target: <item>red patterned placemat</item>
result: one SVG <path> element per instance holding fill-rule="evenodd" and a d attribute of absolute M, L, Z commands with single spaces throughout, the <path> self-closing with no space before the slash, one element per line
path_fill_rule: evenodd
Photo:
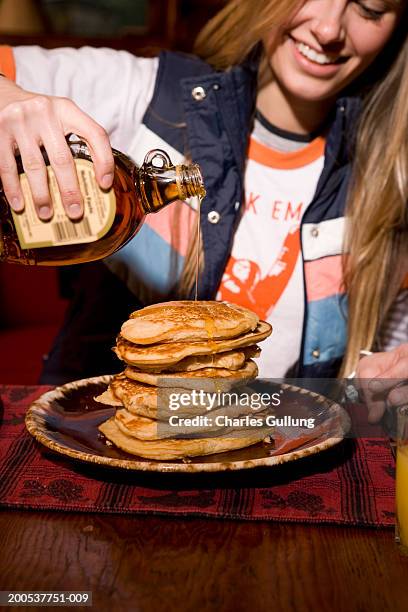
<path fill-rule="evenodd" d="M 269 520 L 326 523 L 386 527 L 394 525 L 394 461 L 387 441 L 381 438 L 346 440 L 337 446 L 319 454 L 276 467 L 217 474 L 184 474 L 130 473 L 72 461 L 49 451 L 38 444 L 25 430 L 24 415 L 30 404 L 50 387 L 0 386 L 0 395 L 4 406 L 0 429 L 0 506 L 11 508 L 44 509 L 90 512 L 164 514 L 257 520 Z"/>

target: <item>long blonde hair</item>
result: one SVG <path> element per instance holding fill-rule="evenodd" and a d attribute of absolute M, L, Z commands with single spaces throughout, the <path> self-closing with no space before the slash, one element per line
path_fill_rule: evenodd
<path fill-rule="evenodd" d="M 344 264 L 344 281 L 348 296 L 348 343 L 342 371 L 345 375 L 354 370 L 359 359 L 360 349 L 374 349 L 377 335 L 408 271 L 407 262 L 408 247 L 407 237 L 408 165 L 408 38 L 389 72 L 367 100 L 358 131 L 351 189 L 348 201 Z"/>
<path fill-rule="evenodd" d="M 253 0 L 230 0 L 222 10 L 211 20 L 205 26 L 196 39 L 194 52 L 218 70 L 225 70 L 243 62 L 253 48 L 267 35 L 274 29 L 278 29 L 288 20 L 299 5 L 301 0 L 256 0 L 256 7 Z"/>
<path fill-rule="evenodd" d="M 405 39 L 388 71 L 367 99 L 357 133 L 352 183 L 347 206 L 347 229 L 345 239 L 344 284 L 348 294 L 348 344 L 342 368 L 342 374 L 352 371 L 359 359 L 359 350 L 372 348 L 379 330 L 399 289 L 406 270 L 408 246 L 406 247 L 408 180 L 408 43 Z M 195 52 L 218 70 L 225 70 L 242 62 L 251 50 L 274 28 L 278 28 L 289 19 L 301 4 L 300 0 L 258 0 L 255 9 L 253 0 L 231 0 L 204 28 L 197 38 Z M 191 287 L 194 252 L 192 246 L 186 259 L 187 275 L 182 277 L 181 286 L 184 293 Z M 391 0 L 392 5 L 397 5 L 400 0 Z M 264 67 L 261 62 L 261 80 Z M 379 67 L 375 64 L 373 73 Z"/>

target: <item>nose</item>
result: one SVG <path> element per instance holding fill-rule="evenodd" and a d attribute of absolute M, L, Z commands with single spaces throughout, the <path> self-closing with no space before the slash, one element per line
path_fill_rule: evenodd
<path fill-rule="evenodd" d="M 312 32 L 318 41 L 322 46 L 340 42 L 344 40 L 345 36 L 345 14 L 347 6 L 347 1 L 341 0 L 328 0 L 321 3 L 321 13 L 315 18 L 311 28 Z"/>

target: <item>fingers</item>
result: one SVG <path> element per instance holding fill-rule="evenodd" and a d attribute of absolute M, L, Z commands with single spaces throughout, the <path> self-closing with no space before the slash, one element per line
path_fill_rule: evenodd
<path fill-rule="evenodd" d="M 365 403 L 367 407 L 368 413 L 368 422 L 372 424 L 377 423 L 380 421 L 384 414 L 386 409 L 386 402 L 384 398 L 383 399 L 375 400 L 369 397 L 365 396 L 366 400 Z"/>
<path fill-rule="evenodd" d="M 362 358 L 357 366 L 356 375 L 358 382 L 360 397 L 363 397 L 368 410 L 368 422 L 375 423 L 381 420 L 385 410 L 385 404 L 384 397 L 380 390 L 379 396 L 370 385 L 378 383 L 383 385 L 383 382 L 375 377 L 380 377 L 387 366 L 384 365 L 384 360 L 389 360 L 387 353 L 376 353 Z"/>
<path fill-rule="evenodd" d="M 24 208 L 24 202 L 21 190 L 17 167 L 13 151 L 13 145 L 11 141 L 3 144 L 0 159 L 0 180 L 1 180 L 4 193 L 12 209 L 16 212 L 21 212 Z"/>
<path fill-rule="evenodd" d="M 370 383 L 373 380 L 363 379 L 359 379 L 358 382 L 359 392 L 359 396 L 363 401 L 367 408 L 368 412 L 368 421 L 371 423 L 377 423 L 382 417 L 386 408 L 386 403 L 387 391 L 380 392 L 374 391 L 370 388 Z"/>
<path fill-rule="evenodd" d="M 17 142 L 21 157 L 23 168 L 28 180 L 34 204 L 38 217 L 45 221 L 51 219 L 53 212 L 51 199 L 48 186 L 48 177 L 45 163 L 38 144 L 34 138 L 28 133 L 21 132 L 17 134 Z"/>
<path fill-rule="evenodd" d="M 87 141 L 95 167 L 96 180 L 103 189 L 111 188 L 114 176 L 114 162 L 108 136 L 104 129 L 78 108 L 72 101 L 62 98 L 53 98 L 24 92 L 24 99 L 14 102 L 0 111 L 0 139 L 2 143 L 2 153 L 0 163 L 0 176 L 6 197 L 13 209 L 17 211 L 24 210 L 24 201 L 14 157 L 14 146 L 18 146 L 24 171 L 27 177 L 38 216 L 44 220 L 49 220 L 53 214 L 51 197 L 49 193 L 48 174 L 41 150 L 42 145 L 47 152 L 50 164 L 54 171 L 65 210 L 71 219 L 79 219 L 83 213 L 83 198 L 80 191 L 74 162 L 68 145 L 65 140 L 65 135 L 71 132 L 77 133 Z M 3 145 L 8 140 L 8 146 Z"/>
<path fill-rule="evenodd" d="M 83 198 L 80 190 L 75 166 L 73 158 L 64 136 L 60 128 L 52 121 L 43 135 L 42 141 L 47 152 L 50 163 L 54 171 L 58 185 L 63 205 L 68 216 L 72 219 L 78 219 L 82 217 L 83 213 Z"/>
<path fill-rule="evenodd" d="M 34 203 L 39 219 L 49 220 L 53 215 L 48 185 L 46 168 L 40 148 L 40 142 L 37 136 L 38 132 L 48 119 L 48 111 L 49 103 L 46 97 L 27 94 L 27 98 L 10 104 L 2 109 L 0 116 L 0 131 L 2 138 L 8 140 L 8 146 L 2 148 L 2 180 L 8 200 L 13 208 L 21 211 L 24 207 L 24 201 L 14 155 L 14 148 L 17 147 L 19 151 L 23 168 L 28 180 Z"/>
<path fill-rule="evenodd" d="M 114 175 L 114 161 L 109 139 L 108 135 L 104 129 L 76 106 L 70 106 L 68 114 L 68 120 L 65 119 L 64 124 L 66 133 L 71 131 L 79 135 L 87 142 L 95 168 L 95 173 L 96 179 L 101 188 L 108 189 L 112 186 Z M 66 105 L 70 101 L 65 101 Z"/>
<path fill-rule="evenodd" d="M 403 405 L 408 404 L 408 381 L 404 381 L 405 384 L 393 388 L 389 393 L 387 398 L 389 403 L 395 406 L 399 406 Z"/>
<path fill-rule="evenodd" d="M 371 379 L 384 377 L 385 373 L 397 362 L 397 358 L 393 350 L 388 352 L 382 352 L 374 353 L 371 355 L 366 356 L 361 359 L 357 367 L 357 372 L 356 376 L 359 378 Z"/>
<path fill-rule="evenodd" d="M 408 402 L 408 388 L 405 384 L 408 378 L 408 344 L 404 344 L 391 351 L 373 354 L 361 360 L 357 369 L 357 376 L 359 379 L 359 385 L 368 408 L 368 420 L 372 423 L 378 422 L 382 417 L 385 411 L 387 401 L 394 405 L 399 405 Z"/>
<path fill-rule="evenodd" d="M 377 372 L 374 376 L 382 378 L 395 379 L 406 378 L 408 375 L 408 344 L 403 344 L 388 352 L 375 354 L 371 357 L 376 357 L 375 361 Z"/>
<path fill-rule="evenodd" d="M 50 164 L 55 174 L 63 205 L 68 216 L 74 220 L 83 217 L 83 200 L 79 185 L 73 158 L 65 138 L 61 114 L 63 109 L 59 98 L 39 97 L 35 100 L 33 118 L 37 120 L 37 125 L 33 125 L 32 120 L 28 119 L 28 128 L 19 137 L 19 141 L 25 137 L 25 132 L 36 134 L 38 142 L 43 145 L 47 153 Z M 42 180 L 31 173 L 28 177 L 33 194 L 33 198 L 37 208 L 39 198 L 43 197 L 44 186 Z M 24 152 L 20 149 L 24 168 L 25 166 Z M 70 102 L 71 108 L 77 108 L 74 103 Z M 42 203 L 42 211 L 47 210 Z M 40 214 L 40 218 L 46 218 Z"/>
<path fill-rule="evenodd" d="M 393 387 L 388 386 L 386 390 L 380 394 L 371 395 L 367 401 L 368 413 L 368 421 L 371 423 L 376 423 L 381 420 L 388 406 L 389 407 L 395 408 L 399 406 L 408 404 L 408 383 L 406 380 L 398 382 L 393 378 Z M 381 398 L 379 399 L 372 399 L 374 398 Z"/>

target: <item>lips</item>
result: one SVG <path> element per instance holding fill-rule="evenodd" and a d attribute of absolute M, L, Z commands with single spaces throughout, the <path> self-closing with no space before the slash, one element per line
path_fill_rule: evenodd
<path fill-rule="evenodd" d="M 347 61 L 348 57 L 343 56 L 336 54 L 328 54 L 323 51 L 317 51 L 306 43 L 293 39 L 292 40 L 298 52 L 309 61 L 322 66 L 327 65 L 342 64 Z"/>
<path fill-rule="evenodd" d="M 336 60 L 323 53 L 316 51 L 307 45 L 301 42 L 299 43 L 295 43 L 297 50 L 305 57 L 311 61 L 313 61 L 321 65 L 325 65 L 329 64 L 336 63 Z"/>
<path fill-rule="evenodd" d="M 338 72 L 349 58 L 338 54 L 329 54 L 317 51 L 305 43 L 296 40 L 289 36 L 289 42 L 292 48 L 295 60 L 303 72 L 312 76 L 320 78 L 330 78 Z"/>

